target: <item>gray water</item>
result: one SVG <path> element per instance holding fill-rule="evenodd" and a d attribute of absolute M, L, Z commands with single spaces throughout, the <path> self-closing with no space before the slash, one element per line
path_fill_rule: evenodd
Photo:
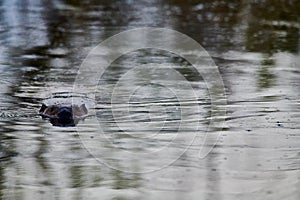
<path fill-rule="evenodd" d="M 203 1 L 159 0 L 121 1 L 23 0 L 1 0 L 0 8 L 0 199 L 196 199 L 230 199 L 300 199 L 300 124 L 300 66 L 299 39 L 300 3 L 294 0 L 277 3 L 270 1 Z M 162 27 L 176 30 L 192 38 L 203 46 L 217 66 L 223 81 L 226 98 L 222 95 L 216 100 L 227 103 L 214 107 L 212 97 L 219 94 L 216 88 L 208 89 L 208 83 L 187 60 L 173 53 L 155 49 L 143 49 L 134 51 L 120 57 L 109 66 L 99 80 L 73 94 L 73 87 L 82 62 L 94 47 L 109 37 L 126 30 L 141 27 Z M 90 116 L 75 127 L 54 127 L 49 121 L 41 119 L 38 112 L 43 101 L 56 103 L 60 97 L 68 100 L 73 95 L 88 106 Z M 194 56 L 195 52 L 181 52 L 188 57 Z M 147 42 L 136 39 L 142 44 Z"/>

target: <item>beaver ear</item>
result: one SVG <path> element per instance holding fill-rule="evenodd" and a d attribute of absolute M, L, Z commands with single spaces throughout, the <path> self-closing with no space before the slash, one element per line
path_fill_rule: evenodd
<path fill-rule="evenodd" d="M 39 113 L 43 113 L 48 107 L 43 103 L 41 109 L 40 107 Z"/>
<path fill-rule="evenodd" d="M 80 108 L 84 113 L 85 114 L 89 113 L 88 112 L 87 108 L 86 108 L 85 104 L 82 104 L 80 107 Z"/>

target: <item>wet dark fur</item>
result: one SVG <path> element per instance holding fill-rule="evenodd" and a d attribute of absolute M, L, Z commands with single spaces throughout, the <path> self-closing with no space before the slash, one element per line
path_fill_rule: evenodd
<path fill-rule="evenodd" d="M 40 117 L 41 115 L 43 119 L 50 119 L 51 124 L 55 126 L 67 127 L 70 126 L 75 126 L 78 122 L 86 117 L 88 113 L 88 111 L 85 105 L 83 103 L 81 106 L 75 105 L 52 105 L 46 106 L 45 104 L 41 104 L 43 105 L 39 111 Z"/>

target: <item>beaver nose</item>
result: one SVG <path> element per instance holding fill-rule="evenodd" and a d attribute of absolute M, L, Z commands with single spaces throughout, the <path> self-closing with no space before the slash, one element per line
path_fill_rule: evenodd
<path fill-rule="evenodd" d="M 71 109 L 67 108 L 64 108 L 60 109 L 58 114 L 57 115 L 60 120 L 64 119 L 65 120 L 69 120 L 73 118 L 72 112 Z"/>

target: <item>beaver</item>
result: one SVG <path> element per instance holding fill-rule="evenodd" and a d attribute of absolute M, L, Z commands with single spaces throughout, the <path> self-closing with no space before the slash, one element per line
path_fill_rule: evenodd
<path fill-rule="evenodd" d="M 77 125 L 80 120 L 82 120 L 87 117 L 88 111 L 85 105 L 86 104 L 79 105 L 81 106 L 75 105 L 67 105 L 61 104 L 47 105 L 43 103 L 39 111 L 39 115 L 44 119 L 50 119 L 50 123 L 54 126 L 66 127 L 75 126 Z"/>

